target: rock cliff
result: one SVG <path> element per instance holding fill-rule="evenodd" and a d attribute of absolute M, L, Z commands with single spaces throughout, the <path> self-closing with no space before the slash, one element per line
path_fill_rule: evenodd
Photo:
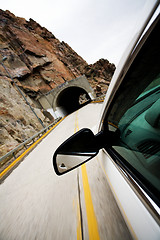
<path fill-rule="evenodd" d="M 28 100 L 38 116 L 45 124 L 49 124 L 53 119 L 37 108 L 36 101 L 37 97 L 47 92 L 61 84 L 72 79 L 85 74 L 98 96 L 99 95 L 106 93 L 110 81 L 115 69 L 115 65 L 104 59 L 101 59 L 94 64 L 88 65 L 86 61 L 81 57 L 65 42 L 61 42 L 50 32 L 32 19 L 27 21 L 23 18 L 16 17 L 15 15 L 8 11 L 4 11 L 0 10 L 0 63 L 3 60 L 4 67 L 0 64 L 0 149 L 0 156 L 3 155 L 17 145 L 41 129 L 42 127 L 22 97 L 17 90 L 13 81 L 14 80 Z"/>

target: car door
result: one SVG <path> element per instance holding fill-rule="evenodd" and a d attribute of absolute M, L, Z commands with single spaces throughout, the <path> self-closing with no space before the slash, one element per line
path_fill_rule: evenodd
<path fill-rule="evenodd" d="M 160 239 L 160 227 L 159 229 L 160 219 L 159 211 L 160 203 L 160 44 L 160 22 L 158 17 L 144 36 L 135 48 L 130 60 L 131 64 L 126 74 L 121 74 L 121 80 L 117 80 L 107 100 L 107 104 L 104 109 L 99 130 L 112 133 L 113 137 L 108 139 L 106 134 L 106 146 L 99 157 L 102 167 L 105 173 L 128 226 L 134 238 L 143 239 Z"/>

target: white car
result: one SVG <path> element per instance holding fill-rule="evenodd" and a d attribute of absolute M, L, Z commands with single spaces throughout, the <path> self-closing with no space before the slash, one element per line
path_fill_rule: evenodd
<path fill-rule="evenodd" d="M 124 56 L 113 77 L 103 105 L 103 111 L 99 123 L 98 132 L 95 136 L 90 129 L 82 129 L 67 140 L 57 149 L 54 155 L 53 160 L 54 169 L 59 176 L 79 166 L 97 155 L 100 149 L 100 158 L 108 178 L 109 183 L 125 220 L 132 235 L 135 239 L 160 239 L 160 156 L 160 27 L 159 2 L 157 0 L 146 14 L 145 18 L 142 17 L 142 23 L 139 31 Z"/>

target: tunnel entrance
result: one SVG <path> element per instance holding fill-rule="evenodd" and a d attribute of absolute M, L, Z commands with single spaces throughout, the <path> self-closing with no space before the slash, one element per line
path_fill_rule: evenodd
<path fill-rule="evenodd" d="M 83 75 L 69 81 L 67 81 L 58 86 L 45 94 L 44 94 L 37 99 L 40 105 L 44 109 L 51 113 L 51 114 L 54 118 L 55 119 L 59 118 L 71 113 L 72 112 L 83 106 L 92 100 L 95 99 L 96 95 L 93 89 L 90 85 L 85 75 Z"/>
<path fill-rule="evenodd" d="M 56 110 L 58 111 L 59 115 L 64 116 L 69 114 L 77 110 L 91 101 L 91 99 L 87 92 L 83 89 L 78 87 L 69 87 L 67 88 L 66 88 L 58 95 L 56 103 Z"/>

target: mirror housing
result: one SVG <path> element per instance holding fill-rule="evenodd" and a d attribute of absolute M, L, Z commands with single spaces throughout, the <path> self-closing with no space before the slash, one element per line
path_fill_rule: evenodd
<path fill-rule="evenodd" d="M 53 163 L 54 169 L 57 174 L 57 175 L 61 175 L 81 165 L 97 155 L 101 146 L 100 146 L 101 141 L 96 141 L 101 138 L 102 134 L 102 132 L 98 133 L 100 134 L 94 135 L 93 133 L 90 129 L 84 128 L 70 137 L 65 142 L 61 144 L 55 152 L 53 158 Z"/>

